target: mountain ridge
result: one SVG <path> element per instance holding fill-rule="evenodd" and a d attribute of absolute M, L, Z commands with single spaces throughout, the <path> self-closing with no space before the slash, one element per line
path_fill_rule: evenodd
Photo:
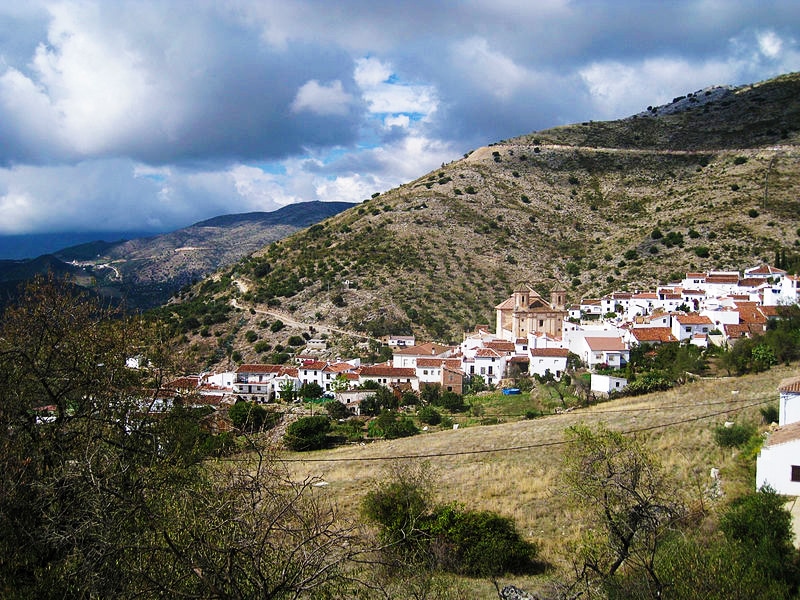
<path fill-rule="evenodd" d="M 543 294 L 557 284 L 567 288 L 569 302 L 619 289 L 645 289 L 682 276 L 686 271 L 741 268 L 772 260 L 775 253 L 798 254 L 800 198 L 800 74 L 789 74 L 766 82 L 733 88 L 706 101 L 674 100 L 675 110 L 655 109 L 617 121 L 581 123 L 548 129 L 502 141 L 465 153 L 464 157 L 262 249 L 214 277 L 215 284 L 191 289 L 185 299 L 202 302 L 238 300 L 256 310 L 267 307 L 289 311 L 298 322 L 326 324 L 375 337 L 389 333 L 413 333 L 425 339 L 456 340 L 478 323 L 493 323 L 493 309 L 521 282 L 531 282 Z M 244 313 L 229 316 L 237 325 L 215 324 L 211 341 L 183 328 L 178 303 L 162 311 L 199 349 L 220 336 L 248 360 L 268 359 L 271 354 L 257 351 L 242 336 L 248 328 L 273 345 L 285 345 L 286 331 L 272 337 Z M 199 363 L 219 355 L 215 350 L 195 353 Z"/>
<path fill-rule="evenodd" d="M 350 203 L 313 201 L 287 206 L 272 212 L 254 212 L 219 216 L 167 233 L 113 242 L 99 240 L 68 247 L 46 255 L 50 270 L 71 276 L 79 285 L 90 288 L 104 296 L 124 301 L 130 309 L 145 309 L 161 305 L 183 286 L 241 258 L 269 243 L 351 207 Z M 0 280 L 6 288 L 12 289 L 42 270 L 43 256 L 27 260 L 0 261 Z"/>

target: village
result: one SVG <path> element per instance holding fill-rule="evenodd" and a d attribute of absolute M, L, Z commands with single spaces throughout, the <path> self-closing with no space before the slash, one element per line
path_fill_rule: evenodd
<path fill-rule="evenodd" d="M 617 372 L 625 367 L 635 346 L 680 343 L 702 347 L 734 345 L 739 339 L 765 333 L 769 320 L 777 318 L 779 306 L 797 304 L 800 278 L 775 267 L 761 265 L 743 271 L 714 271 L 706 273 L 687 273 L 683 280 L 645 292 L 615 292 L 601 298 L 584 299 L 578 304 L 566 305 L 566 292 L 558 287 L 551 290 L 549 301 L 529 286 L 521 286 L 495 308 L 496 320 L 493 330 L 489 325 L 479 325 L 456 346 L 432 342 L 418 343 L 414 336 L 388 336 L 382 341 L 392 349 L 392 360 L 378 364 L 362 364 L 361 359 L 323 360 L 316 354 L 325 345 L 309 344 L 292 365 L 242 364 L 235 370 L 180 377 L 166 385 L 166 392 L 151 410 L 168 410 L 175 395 L 191 397 L 199 404 L 217 407 L 233 404 L 237 399 L 264 404 L 295 395 L 303 385 L 316 384 L 326 398 L 340 401 L 354 414 L 359 414 L 359 404 L 377 384 L 397 391 L 410 390 L 417 392 L 429 385 L 461 395 L 469 382 L 479 377 L 489 390 L 503 385 L 510 372 L 559 380 L 567 369 L 568 358 L 591 372 L 591 392 L 600 396 L 623 391 L 628 381 Z"/>

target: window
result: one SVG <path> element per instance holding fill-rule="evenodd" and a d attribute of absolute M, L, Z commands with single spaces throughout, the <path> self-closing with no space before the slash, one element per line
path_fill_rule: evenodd
<path fill-rule="evenodd" d="M 685 327 L 685 331 L 688 333 L 689 332 L 691 332 L 691 328 L 692 327 L 689 326 Z"/>
<path fill-rule="evenodd" d="M 791 468 L 791 481 L 796 482 L 800 482 L 800 466 L 796 465 L 792 465 Z"/>

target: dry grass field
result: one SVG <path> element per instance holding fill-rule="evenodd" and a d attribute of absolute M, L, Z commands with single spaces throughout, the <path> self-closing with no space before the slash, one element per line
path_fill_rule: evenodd
<path fill-rule="evenodd" d="M 737 378 L 717 378 L 697 381 L 667 392 L 632 398 L 621 398 L 563 414 L 490 426 L 461 427 L 457 430 L 424 433 L 415 437 L 285 456 L 295 477 L 318 476 L 328 484 L 319 490 L 335 502 L 343 516 L 355 517 L 364 494 L 386 475 L 390 464 L 427 461 L 432 469 L 437 502 L 459 502 L 469 509 L 494 511 L 513 518 L 522 532 L 539 545 L 542 558 L 557 567 L 568 564 L 567 547 L 579 536 L 583 516 L 568 504 L 558 480 L 565 444 L 565 430 L 575 424 L 600 425 L 639 436 L 658 456 L 663 466 L 681 481 L 689 503 L 714 510 L 714 502 L 704 498 L 703 490 L 711 483 L 710 468 L 720 468 L 723 496 L 717 505 L 748 490 L 753 484 L 752 471 L 736 460 L 736 453 L 719 448 L 713 440 L 713 427 L 727 421 L 761 422 L 760 407 L 778 403 L 777 385 L 781 379 L 797 374 L 797 366 L 774 368 L 764 373 Z M 487 594 L 493 590 L 485 581 Z"/>

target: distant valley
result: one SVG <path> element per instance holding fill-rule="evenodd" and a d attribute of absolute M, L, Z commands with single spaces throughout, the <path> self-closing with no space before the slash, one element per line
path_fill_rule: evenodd
<path fill-rule="evenodd" d="M 353 206 L 349 203 L 306 202 L 287 206 L 273 212 L 257 212 L 219 216 L 169 233 L 123 241 L 94 241 L 65 248 L 33 259 L 19 260 L 0 260 L 0 304 L 14 293 L 20 284 L 38 273 L 52 272 L 61 276 L 69 276 L 78 284 L 106 297 L 125 302 L 131 309 L 147 309 L 163 304 L 180 288 L 238 260 L 272 242 L 287 236 Z"/>

